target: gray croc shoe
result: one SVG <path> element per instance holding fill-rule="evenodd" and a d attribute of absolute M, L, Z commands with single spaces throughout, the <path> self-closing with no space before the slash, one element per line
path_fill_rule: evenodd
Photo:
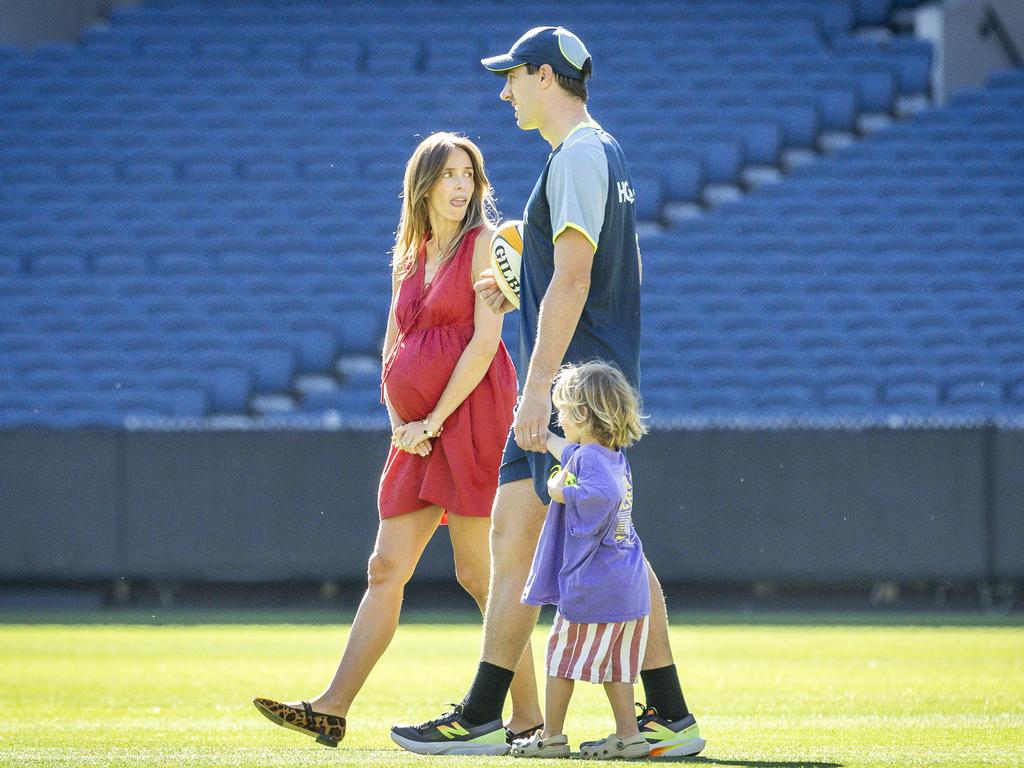
<path fill-rule="evenodd" d="M 525 739 L 514 741 L 510 752 L 513 757 L 528 758 L 569 758 L 570 752 L 567 737 L 561 734 L 546 738 L 541 738 L 540 731 L 536 731 L 529 739 Z"/>
<path fill-rule="evenodd" d="M 618 759 L 644 758 L 650 756 L 650 746 L 641 733 L 623 740 L 613 733 L 603 740 L 581 743 L 580 748 L 580 756 L 584 759 L 603 760 Z"/>

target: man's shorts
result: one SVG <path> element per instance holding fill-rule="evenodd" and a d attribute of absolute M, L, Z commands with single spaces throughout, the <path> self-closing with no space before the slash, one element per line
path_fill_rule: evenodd
<path fill-rule="evenodd" d="M 547 491 L 547 483 L 553 468 L 560 463 L 548 450 L 542 453 L 522 450 L 516 442 L 514 431 L 510 429 L 505 446 L 499 471 L 499 486 L 528 478 L 532 478 L 536 494 L 544 504 L 549 504 L 551 499 Z M 548 427 L 558 435 L 563 435 L 562 430 L 553 422 Z"/>

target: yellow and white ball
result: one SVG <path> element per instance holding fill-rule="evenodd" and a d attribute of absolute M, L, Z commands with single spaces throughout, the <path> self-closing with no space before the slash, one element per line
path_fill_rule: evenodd
<path fill-rule="evenodd" d="M 516 309 L 520 306 L 519 290 L 523 243 L 523 221 L 514 220 L 503 222 L 492 235 L 490 243 L 490 262 L 496 283 L 503 294 Z"/>

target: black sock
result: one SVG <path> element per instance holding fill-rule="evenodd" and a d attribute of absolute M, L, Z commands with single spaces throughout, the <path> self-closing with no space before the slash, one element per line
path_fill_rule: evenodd
<path fill-rule="evenodd" d="M 675 664 L 664 667 L 641 671 L 641 676 L 645 693 L 647 706 L 655 708 L 660 716 L 669 721 L 675 721 L 686 717 L 689 713 L 681 688 Z"/>
<path fill-rule="evenodd" d="M 471 724 L 480 725 L 501 718 L 506 696 L 515 672 L 481 660 L 477 673 L 470 690 L 463 701 L 463 718 Z"/>

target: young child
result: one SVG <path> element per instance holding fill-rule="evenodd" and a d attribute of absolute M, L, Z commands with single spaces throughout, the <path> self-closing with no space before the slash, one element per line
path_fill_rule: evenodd
<path fill-rule="evenodd" d="M 558 609 L 547 647 L 547 677 L 544 730 L 512 745 L 513 757 L 569 757 L 570 750 L 563 726 L 575 679 L 603 684 L 615 718 L 616 731 L 603 740 L 581 743 L 581 757 L 593 759 L 639 758 L 649 755 L 649 744 L 639 732 L 634 710 L 633 690 L 646 647 L 650 602 L 647 569 L 641 543 L 632 525 L 632 483 L 630 467 L 621 450 L 645 434 L 637 395 L 620 371 L 607 363 L 597 361 L 562 368 L 556 377 L 552 397 L 565 438 L 549 433 L 548 448 L 563 464 L 547 483 L 551 501 L 521 602 L 531 605 L 554 604 Z"/>

